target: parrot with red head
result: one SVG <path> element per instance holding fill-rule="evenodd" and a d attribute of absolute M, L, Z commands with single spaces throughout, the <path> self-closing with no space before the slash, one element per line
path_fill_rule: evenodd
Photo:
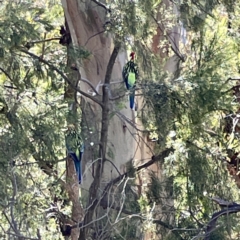
<path fill-rule="evenodd" d="M 130 60 L 126 63 L 124 67 L 123 66 L 122 75 L 123 79 L 126 85 L 127 90 L 131 91 L 130 92 L 129 98 L 130 104 L 130 108 L 132 109 L 134 108 L 135 90 L 136 82 L 139 76 L 138 68 L 136 63 L 134 62 L 135 54 L 134 52 L 131 52 L 130 56 Z"/>

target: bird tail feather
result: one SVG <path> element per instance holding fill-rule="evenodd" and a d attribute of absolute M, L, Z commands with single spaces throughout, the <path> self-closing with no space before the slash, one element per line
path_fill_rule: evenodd
<path fill-rule="evenodd" d="M 71 151 L 69 154 L 72 159 L 73 159 L 75 167 L 76 172 L 78 179 L 80 185 L 81 182 L 81 158 L 79 161 L 75 153 L 71 153 Z"/>
<path fill-rule="evenodd" d="M 133 93 L 131 93 L 129 97 L 130 103 L 130 108 L 133 109 L 134 108 L 134 104 L 135 94 Z"/>

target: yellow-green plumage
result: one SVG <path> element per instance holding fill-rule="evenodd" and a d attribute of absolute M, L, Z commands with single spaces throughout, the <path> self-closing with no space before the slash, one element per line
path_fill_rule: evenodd
<path fill-rule="evenodd" d="M 123 78 L 125 82 L 126 86 L 127 89 L 130 90 L 129 101 L 130 99 L 130 108 L 133 109 L 134 105 L 135 91 L 135 87 L 136 81 L 138 77 L 138 68 L 136 64 L 135 64 L 133 60 L 130 60 L 124 67 L 122 73 Z"/>
<path fill-rule="evenodd" d="M 75 166 L 76 171 L 78 178 L 80 184 L 81 182 L 81 164 L 82 156 L 84 151 L 84 147 L 82 139 L 80 133 L 77 132 L 75 127 L 74 126 L 70 126 L 67 131 L 65 138 L 67 151 L 68 156 L 69 156 L 73 159 Z"/>

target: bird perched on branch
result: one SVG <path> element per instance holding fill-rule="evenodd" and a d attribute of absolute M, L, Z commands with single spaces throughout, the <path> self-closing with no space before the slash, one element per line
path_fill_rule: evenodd
<path fill-rule="evenodd" d="M 82 175 L 81 168 L 81 164 L 82 158 L 84 151 L 84 145 L 81 136 L 77 131 L 75 126 L 73 125 L 69 125 L 68 128 L 66 136 L 66 142 L 67 154 L 74 162 L 74 164 L 76 172 L 78 179 L 80 185 L 81 182 Z"/>
<path fill-rule="evenodd" d="M 130 92 L 129 98 L 130 104 L 130 108 L 133 109 L 134 107 L 135 92 L 135 88 L 136 80 L 137 80 L 139 75 L 138 68 L 134 61 L 135 55 L 135 53 L 133 52 L 131 52 L 130 57 L 130 59 L 125 65 L 122 72 L 122 76 L 125 82 L 126 86 L 126 87 Z"/>

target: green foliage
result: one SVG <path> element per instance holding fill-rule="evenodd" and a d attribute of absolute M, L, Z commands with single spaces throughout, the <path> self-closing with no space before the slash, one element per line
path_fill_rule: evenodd
<path fill-rule="evenodd" d="M 66 51 L 53 41 L 44 42 L 45 38 L 54 38 L 56 24 L 52 21 L 51 17 L 62 19 L 62 9 L 56 5 L 48 9 L 39 8 L 35 2 L 17 4 L 7 1 L 1 4 L 0 14 L 2 19 L 0 28 L 1 42 L 1 57 L 0 65 L 1 99 L 2 109 L 0 117 L 1 140 L 0 153 L 0 166 L 1 176 L 0 180 L 2 200 L 1 209 L 5 213 L 0 221 L 2 233 L 6 235 L 8 230 L 10 238 L 19 233 L 27 237 L 36 236 L 38 229 L 44 239 L 55 239 L 56 225 L 48 226 L 48 219 L 44 213 L 50 206 L 54 198 L 54 188 L 51 187 L 55 179 L 44 174 L 42 170 L 47 166 L 55 172 L 57 178 L 62 176 L 59 160 L 65 155 L 64 148 L 64 135 L 61 129 L 64 128 L 67 110 L 67 106 L 59 96 L 63 91 L 64 85 L 62 79 L 53 72 L 49 67 L 22 53 L 20 49 L 25 49 L 28 42 L 31 46 L 30 51 L 44 58 L 58 63 L 64 60 Z M 8 221 L 17 223 L 18 229 L 9 229 Z M 45 229 L 46 225 L 51 229 L 50 233 Z M 55 13 L 50 17 L 51 9 Z M 57 239 L 62 238 L 57 234 Z M 64 65 L 58 66 L 63 69 Z"/>
<path fill-rule="evenodd" d="M 138 238 L 137 237 L 138 226 L 140 226 L 139 222 L 140 221 L 132 219 L 134 220 L 125 220 L 120 224 L 119 224 L 118 228 L 122 230 L 118 232 L 109 239 L 118 240 L 123 239 L 124 236 L 124 239 L 134 240 Z"/>
<path fill-rule="evenodd" d="M 226 149 L 231 144 L 224 136 L 220 122 L 223 115 L 236 111 L 238 107 L 233 101 L 231 89 L 236 83 L 227 79 L 239 75 L 239 38 L 238 34 L 239 20 L 239 2 L 210 0 L 212 1 L 180 1 L 178 8 L 180 12 L 179 19 L 187 30 L 191 43 L 178 51 L 186 54 L 184 62 L 179 61 L 178 73 L 172 75 L 165 73 L 162 67 L 166 59 L 161 59 L 152 52 L 152 37 L 156 32 L 157 24 L 164 25 L 162 35 L 167 37 L 167 31 L 177 22 L 169 12 L 158 1 L 133 1 L 128 4 L 124 1 L 116 1 L 109 5 L 112 11 L 108 14 L 112 25 L 108 25 L 108 30 L 115 33 L 117 38 L 124 39 L 124 43 L 137 53 L 137 61 L 142 72 L 140 73 L 141 79 L 138 83 L 144 96 L 144 104 L 141 114 L 143 124 L 150 133 L 150 137 L 158 139 L 155 150 L 159 151 L 172 146 L 176 151 L 165 160 L 163 167 L 164 171 L 171 181 L 167 184 L 162 182 L 157 176 L 151 174 L 151 181 L 148 187 L 147 198 L 141 197 L 139 201 L 142 213 L 154 202 L 163 204 L 163 210 L 166 205 L 162 199 L 170 196 L 174 197 L 174 205 L 175 221 L 171 222 L 170 226 L 188 229 L 173 236 L 177 239 L 179 235 L 184 239 L 192 239 L 206 223 L 217 208 L 208 197 L 217 196 L 228 200 L 233 199 L 238 200 L 237 190 L 230 178 L 222 159 L 226 159 Z M 227 235 L 225 228 L 217 232 L 219 238 Z M 164 15 L 160 20 L 156 22 L 155 13 Z M 165 188 L 169 192 L 169 196 L 165 195 Z M 237 141 L 233 141 L 235 145 L 239 148 Z M 222 223 L 226 225 L 226 218 Z M 229 26 L 229 20 L 231 24 L 231 30 Z"/>
<path fill-rule="evenodd" d="M 135 175 L 135 169 L 133 165 L 132 158 L 131 160 L 127 162 L 126 167 L 129 177 L 134 177 Z"/>
<path fill-rule="evenodd" d="M 165 145 L 165 140 L 168 133 L 172 127 L 169 121 L 172 115 L 171 104 L 174 103 L 175 99 L 171 99 L 171 95 L 173 94 L 169 88 L 167 87 L 165 83 L 161 83 L 161 80 L 159 80 L 159 83 L 148 83 L 144 90 L 146 95 L 145 100 L 145 105 L 147 106 L 146 110 L 143 114 L 143 124 L 145 125 L 146 129 L 150 131 L 152 136 L 157 138 L 161 144 L 161 145 Z M 151 124 L 153 120 L 154 124 Z"/>
<path fill-rule="evenodd" d="M 80 60 L 89 58 L 91 54 L 88 50 L 83 47 L 73 47 L 69 49 L 68 54 L 74 59 Z"/>
<path fill-rule="evenodd" d="M 158 143 L 156 150 L 172 146 L 175 150 L 174 154 L 165 159 L 164 171 L 168 176 L 173 178 L 173 192 L 176 221 L 172 225 L 190 230 L 179 233 L 183 239 L 190 239 L 197 234 L 198 229 L 206 224 L 214 211 L 218 210 L 208 197 L 213 196 L 218 196 L 223 199 L 232 199 L 239 200 L 236 187 L 230 178 L 222 159 L 226 159 L 226 148 L 231 144 L 224 136 L 221 129 L 220 119 L 227 113 L 236 111 L 237 107 L 233 102 L 233 98 L 231 94 L 231 88 L 237 82 L 229 82 L 228 78 L 239 75 L 239 66 L 238 41 L 232 36 L 226 37 L 228 30 L 226 14 L 221 13 L 222 8 L 210 1 L 205 2 L 204 9 L 195 0 L 193 4 L 183 3 L 180 11 L 185 13 L 193 32 L 189 32 L 192 36 L 191 53 L 187 55 L 186 61 L 180 64 L 181 71 L 178 77 L 166 75 L 156 67 L 152 65 L 158 72 L 152 80 L 148 80 L 147 85 L 143 87 L 146 104 L 143 110 L 143 121 L 148 130 L 158 134 Z M 149 201 L 158 201 L 164 193 L 162 182 L 157 177 L 152 177 L 149 187 L 148 196 Z M 226 228 L 215 234 L 227 236 Z M 225 227 L 229 219 L 222 222 Z M 208 11 L 201 15 L 206 6 Z M 239 10 L 236 6 L 235 13 Z M 193 22 L 198 19 L 198 22 Z"/>
<path fill-rule="evenodd" d="M 180 18 L 186 28 L 196 31 L 196 32 L 202 29 L 204 25 L 204 23 L 207 17 L 215 18 L 213 17 L 215 17 L 213 13 L 214 10 L 219 7 L 226 10 L 227 13 L 231 13 L 235 12 L 235 14 L 238 7 L 239 2 L 237 1 L 229 0 L 231 1 L 223 0 L 219 1 L 215 0 L 205 0 L 198 2 L 200 1 L 189 0 L 191 1 L 181 1 L 178 6 L 181 16 Z"/>
<path fill-rule="evenodd" d="M 224 230 L 218 229 L 220 230 L 214 231 L 215 232 L 211 233 L 210 238 L 210 240 L 225 240 L 226 238 L 225 239 L 225 235 L 223 231 Z"/>
<path fill-rule="evenodd" d="M 111 10 L 106 18 L 111 22 L 105 28 L 115 36 L 115 40 L 123 42 L 123 46 L 137 52 L 137 60 L 142 71 L 139 86 L 144 96 L 144 106 L 141 113 L 144 125 L 158 141 L 156 152 L 171 146 L 176 152 L 167 158 L 162 166 L 167 177 L 163 182 L 156 174 L 150 174 L 147 195 L 138 196 L 133 190 L 134 185 L 133 181 L 119 183 L 118 190 L 109 198 L 118 200 L 112 204 L 117 209 L 123 205 L 122 213 L 113 210 L 106 219 L 97 222 L 95 227 L 108 226 L 107 237 L 114 239 L 140 239 L 140 231 L 136 226 L 141 226 L 139 215 L 150 229 L 152 219 L 159 216 L 149 216 L 151 208 L 156 204 L 160 205 L 161 216 L 170 228 L 182 228 L 176 234 L 168 236 L 168 239 L 192 239 L 209 220 L 213 212 L 218 210 L 209 197 L 216 196 L 230 200 L 239 201 L 237 191 L 222 163 L 222 159 L 226 159 L 226 148 L 230 146 L 228 139 L 223 136 L 219 120 L 227 113 L 235 112 L 238 107 L 234 102 L 229 90 L 236 84 L 227 79 L 239 75 L 239 1 L 181 1 L 179 7 L 181 15 L 180 19 L 192 35 L 191 47 L 187 49 L 185 62 L 178 62 L 181 69 L 177 77 L 166 73 L 162 67 L 167 59 L 161 59 L 152 52 L 152 38 L 160 23 L 166 25 L 162 32 L 164 38 L 176 22 L 171 12 L 161 1 L 152 0 L 122 1 L 106 1 Z M 59 36 L 59 26 L 63 21 L 62 7 L 46 0 L 43 9 L 36 0 L 17 4 L 13 1 L 2 1 L 0 8 L 1 21 L 0 26 L 0 81 L 1 85 L 0 104 L 0 209 L 3 214 L 0 220 L 2 238 L 17 232 L 13 229 L 9 230 L 9 219 L 18 225 L 18 231 L 26 237 L 36 237 L 39 230 L 43 239 L 61 239 L 55 221 L 47 214 L 59 214 L 48 208 L 53 205 L 65 215 L 70 215 L 70 208 L 67 197 L 59 183 L 65 177 L 65 138 L 66 122 L 75 122 L 80 129 L 80 115 L 70 115 L 69 102 L 64 101 L 64 79 L 53 70 L 53 66 L 62 72 L 66 71 L 67 53 L 69 58 L 80 61 L 90 56 L 90 51 L 82 47 L 65 49 L 54 40 L 44 41 Z M 235 235 L 239 230 L 239 225 L 235 219 L 225 218 L 220 221 L 222 228 L 212 233 L 211 239 L 225 239 L 232 228 Z M 128 177 L 137 177 L 131 160 L 127 167 Z M 137 219 L 130 219 L 125 216 L 124 210 L 138 215 Z M 238 139 L 233 139 L 232 143 L 239 150 Z M 108 157 L 114 158 L 113 150 L 109 148 Z M 170 208 L 169 199 L 174 200 L 174 208 Z M 161 22 L 155 19 L 157 14 L 162 15 Z M 232 28 L 228 29 L 228 21 L 232 23 Z M 27 53 L 35 53 L 34 58 Z M 45 60 L 48 64 L 42 63 L 41 59 Z M 118 108 L 122 108 L 120 101 Z"/>
<path fill-rule="evenodd" d="M 156 202 L 154 203 L 161 204 L 162 202 L 162 197 L 161 197 L 164 191 L 164 185 L 161 183 L 160 182 L 157 176 L 156 177 L 154 173 L 151 173 L 150 176 L 151 184 L 148 189 L 147 196 L 149 200 Z"/>

